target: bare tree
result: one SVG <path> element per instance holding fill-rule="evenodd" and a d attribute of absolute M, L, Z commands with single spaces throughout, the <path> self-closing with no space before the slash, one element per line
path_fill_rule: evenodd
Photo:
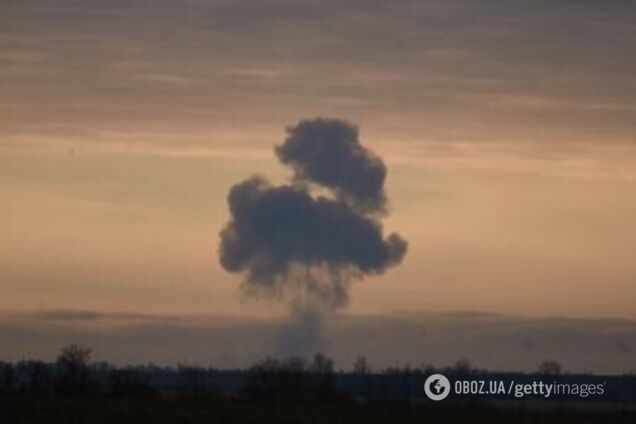
<path fill-rule="evenodd" d="M 316 353 L 310 366 L 309 370 L 311 374 L 312 388 L 313 393 L 320 398 L 325 399 L 334 395 L 334 372 L 335 364 L 333 359 L 322 353 Z"/>
<path fill-rule="evenodd" d="M 561 364 L 554 360 L 544 360 L 539 364 L 538 369 L 539 374 L 547 375 L 551 375 L 553 376 L 562 374 L 563 368 Z"/>
<path fill-rule="evenodd" d="M 469 360 L 464 358 L 457 361 L 454 366 L 454 370 L 457 374 L 462 375 L 466 375 L 470 374 L 473 370 L 472 366 Z"/>
<path fill-rule="evenodd" d="M 86 394 L 89 388 L 89 365 L 92 352 L 90 348 L 76 344 L 71 344 L 62 348 L 56 362 L 59 373 L 59 387 L 62 392 L 66 394 L 77 395 Z"/>
<path fill-rule="evenodd" d="M 26 391 L 33 393 L 45 393 L 50 387 L 50 370 L 48 365 L 42 361 L 32 360 L 22 361 L 18 364 L 18 368 L 23 372 L 27 379 L 26 384 Z"/>
<path fill-rule="evenodd" d="M 355 360 L 353 365 L 353 369 L 354 373 L 359 374 L 366 374 L 370 373 L 371 369 L 367 359 L 365 355 L 359 355 Z"/>
<path fill-rule="evenodd" d="M 310 366 L 310 372 L 318 374 L 333 374 L 334 370 L 334 360 L 322 353 L 316 353 Z"/>
<path fill-rule="evenodd" d="M 298 356 L 292 356 L 284 360 L 281 364 L 281 368 L 285 371 L 289 373 L 295 373 L 300 374 L 304 372 L 306 367 L 306 362 L 304 357 Z"/>

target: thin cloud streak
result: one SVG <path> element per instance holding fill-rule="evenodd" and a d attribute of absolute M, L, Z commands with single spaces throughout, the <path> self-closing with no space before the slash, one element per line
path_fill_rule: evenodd
<path fill-rule="evenodd" d="M 621 373 L 634 372 L 634 347 L 636 343 L 636 324 L 633 320 L 542 318 L 530 318 L 508 315 L 473 313 L 434 313 L 378 315 L 343 315 L 328 322 L 326 351 L 336 359 L 338 367 L 350 368 L 357 355 L 365 354 L 375 368 L 401 365 L 424 366 L 430 364 L 441 366 L 452 365 L 457 359 L 468 358 L 474 366 L 495 370 L 512 370 L 533 371 L 543 359 L 557 360 L 570 372 Z M 49 360 L 55 356 L 59 348 L 71 341 L 84 343 L 94 348 L 95 360 L 106 360 L 121 364 L 144 364 L 150 362 L 169 365 L 186 362 L 225 368 L 244 367 L 268 354 L 278 354 L 276 340 L 285 327 L 285 322 L 278 319 L 249 319 L 230 316 L 176 316 L 159 319 L 153 315 L 138 315 L 125 320 L 126 313 L 93 313 L 100 318 L 85 320 L 40 320 L 40 314 L 3 314 L 0 318 L 0 338 L 3 342 L 3 358 L 12 360 L 41 358 Z"/>

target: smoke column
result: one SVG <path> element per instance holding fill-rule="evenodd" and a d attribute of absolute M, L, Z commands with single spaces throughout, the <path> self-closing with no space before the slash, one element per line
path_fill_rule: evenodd
<path fill-rule="evenodd" d="M 285 141 L 274 149 L 281 164 L 291 167 L 293 174 L 288 184 L 273 186 L 263 176 L 253 176 L 233 186 L 227 195 L 231 218 L 220 234 L 220 262 L 226 271 L 245 274 L 243 288 L 252 295 L 269 297 L 288 303 L 293 323 L 285 340 L 287 351 L 307 352 L 319 346 L 323 317 L 347 305 L 350 284 L 369 275 L 376 275 L 401 262 L 407 250 L 407 242 L 395 232 L 385 237 L 380 219 L 387 213 L 384 185 L 387 171 L 381 159 L 360 144 L 357 127 L 343 120 L 318 118 L 302 121 L 288 129 Z"/>

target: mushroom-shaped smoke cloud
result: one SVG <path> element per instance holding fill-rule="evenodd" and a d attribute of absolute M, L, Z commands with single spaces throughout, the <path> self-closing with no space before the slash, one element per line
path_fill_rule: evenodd
<path fill-rule="evenodd" d="M 357 128 L 344 120 L 320 118 L 302 121 L 287 129 L 288 135 L 283 144 L 276 147 L 276 153 L 281 162 L 292 167 L 294 174 L 289 185 L 271 186 L 264 177 L 256 176 L 234 185 L 227 196 L 232 219 L 221 232 L 220 262 L 228 272 L 245 272 L 245 287 L 252 293 L 258 295 L 272 295 L 290 301 L 296 316 L 313 316 L 312 320 L 347 304 L 349 283 L 368 275 L 379 274 L 401 261 L 407 251 L 407 242 L 395 233 L 385 238 L 379 217 L 386 212 L 386 198 L 384 190 L 386 168 L 381 159 L 359 143 Z M 311 191 L 317 185 L 327 189 L 328 194 L 318 195 Z"/>

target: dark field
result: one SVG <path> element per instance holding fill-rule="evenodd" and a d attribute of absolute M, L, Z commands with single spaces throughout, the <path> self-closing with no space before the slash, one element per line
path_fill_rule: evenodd
<path fill-rule="evenodd" d="M 563 374 L 558 364 L 547 360 L 537 373 L 496 373 L 475 369 L 466 361 L 444 369 L 402 367 L 372 371 L 364 357 L 359 357 L 351 370 L 335 370 L 334 360 L 319 352 L 310 361 L 297 356 L 286 359 L 265 358 L 246 369 L 222 370 L 194 366 L 162 367 L 154 365 L 126 366 L 90 362 L 91 349 L 73 344 L 63 348 L 55 363 L 27 360 L 14 363 L 0 361 L 0 424 L 26 423 L 67 424 L 98 423 L 281 423 L 410 423 L 435 422 L 510 423 L 636 423 L 636 376 L 604 376 Z M 603 385 L 603 395 L 555 394 L 549 398 L 539 395 L 518 396 L 514 393 L 470 393 L 461 390 L 463 381 L 510 381 L 521 387 L 534 382 L 568 385 Z M 434 402 L 425 395 L 425 387 L 430 387 L 429 376 L 441 372 L 455 383 L 455 392 L 440 402 Z"/>
<path fill-rule="evenodd" d="M 416 423 L 431 422 L 517 423 L 636 423 L 636 413 L 624 411 L 583 411 L 554 409 L 550 410 L 530 409 L 524 407 L 498 408 L 482 405 L 422 405 L 410 406 L 402 404 L 384 405 L 362 405 L 339 403 L 294 402 L 196 401 L 157 399 L 112 399 L 94 398 L 90 399 L 70 398 L 63 399 L 2 396 L 0 400 L 0 421 L 4 424 L 21 423 L 73 424 L 86 423 L 294 423 L 300 424 L 309 423 Z"/>

